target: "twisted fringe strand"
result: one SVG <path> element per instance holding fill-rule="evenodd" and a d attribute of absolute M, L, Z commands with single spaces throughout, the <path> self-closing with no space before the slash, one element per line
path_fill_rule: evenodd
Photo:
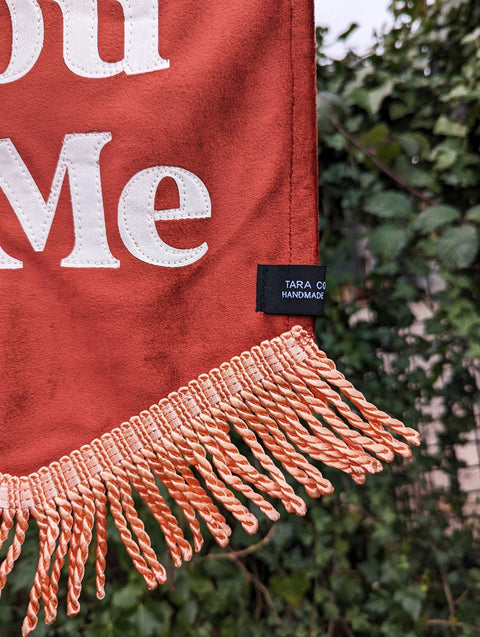
<path fill-rule="evenodd" d="M 74 616 L 80 609 L 79 599 L 90 543 L 96 534 L 96 589 L 99 600 L 104 597 L 107 538 L 106 524 L 107 504 L 129 556 L 150 589 L 167 580 L 166 569 L 159 562 L 142 520 L 138 517 L 132 494 L 132 487 L 149 508 L 162 531 L 175 567 L 191 559 L 193 550 L 201 551 L 203 540 L 198 515 L 221 547 L 228 543 L 231 530 L 220 508 L 227 510 L 252 535 L 258 528 L 257 518 L 234 494 L 239 491 L 273 521 L 280 515 L 264 494 L 280 501 L 288 512 L 305 515 L 306 505 L 288 483 L 280 466 L 300 483 L 311 498 L 332 493 L 333 488 L 306 456 L 349 474 L 356 483 L 363 483 L 367 474 L 381 471 L 381 461 L 391 462 L 396 454 L 408 459 L 411 455 L 410 445 L 420 445 L 419 434 L 370 404 L 344 377 L 303 329 L 298 326 L 281 336 L 265 342 L 215 369 L 93 442 L 30 475 L 18 477 L 0 473 L 0 547 L 14 534 L 0 569 L 0 593 L 19 556 L 30 519 L 34 518 L 39 528 L 39 558 L 21 633 L 26 637 L 36 628 L 41 602 L 47 625 L 53 623 L 57 613 L 59 581 L 64 562 L 68 558 L 67 613 Z M 186 539 L 176 517 L 158 489 L 156 480 L 160 481 L 184 515 L 193 539 L 193 548 Z M 243 440 L 263 472 L 255 467 L 233 442 L 230 434 L 232 427 Z"/>

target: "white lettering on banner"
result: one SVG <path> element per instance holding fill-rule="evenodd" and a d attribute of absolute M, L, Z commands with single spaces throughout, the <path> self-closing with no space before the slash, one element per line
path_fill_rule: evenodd
<path fill-rule="evenodd" d="M 111 133 L 67 134 L 62 146 L 49 197 L 45 202 L 34 180 L 10 139 L 0 140 L 0 185 L 18 218 L 26 235 L 35 251 L 43 251 L 50 231 L 65 175 L 68 170 L 75 232 L 75 244 L 73 252 L 60 265 L 72 267 L 119 267 L 119 261 L 112 256 L 109 250 L 106 237 L 99 165 L 99 154 L 104 145 L 111 140 Z M 0 268 L 22 268 L 22 262 L 10 257 L 3 250 L 0 254 Z"/>
<path fill-rule="evenodd" d="M 54 217 L 65 176 L 68 171 L 72 206 L 75 241 L 73 252 L 61 261 L 62 267 L 89 268 L 118 268 L 121 264 L 111 253 L 107 242 L 99 160 L 101 150 L 113 137 L 108 131 L 79 134 L 69 134 L 65 136 L 48 199 L 44 200 L 31 174 L 10 139 L 0 139 L 0 187 L 5 194 L 34 250 L 39 252 L 44 250 Z M 192 249 L 178 249 L 168 245 L 157 235 L 155 220 L 202 218 L 210 217 L 211 207 L 209 194 L 203 182 L 192 173 L 182 168 L 157 166 L 140 171 L 126 185 L 121 195 L 118 218 L 120 234 L 127 248 L 135 257 L 150 264 L 167 267 L 182 267 L 196 262 L 208 251 L 206 242 Z M 161 180 L 166 177 L 174 178 L 179 191 L 180 205 L 178 209 L 158 211 L 154 209 L 155 194 Z M 0 269 L 18 269 L 23 267 L 22 261 L 11 257 L 0 246 Z"/>
<path fill-rule="evenodd" d="M 120 233 L 124 243 L 131 253 L 139 259 L 153 265 L 169 267 L 179 267 L 189 265 L 199 260 L 208 251 L 208 245 L 204 243 L 197 247 L 189 249 L 180 249 L 169 246 L 158 235 L 155 225 L 155 220 L 165 220 L 207 218 L 211 216 L 211 204 L 208 192 L 202 181 L 192 173 L 182 168 L 170 167 L 156 167 L 143 170 L 134 176 L 126 185 L 120 199 L 118 220 Z M 155 195 L 159 184 L 166 176 L 174 179 L 178 188 L 180 201 L 179 208 L 159 211 L 154 209 Z"/>
<path fill-rule="evenodd" d="M 159 43 L 158 33 L 159 29 L 158 20 L 158 0 L 118 0 L 123 8 L 125 16 L 125 47 L 124 70 L 127 75 L 133 75 L 166 69 L 170 67 L 170 62 L 160 56 L 158 51 Z"/>
<path fill-rule="evenodd" d="M 46 201 L 10 138 L 0 139 L 0 184 L 33 249 L 39 253 L 44 250 L 57 208 L 60 195 L 67 172 L 69 180 L 75 241 L 73 251 L 61 261 L 61 266 L 79 268 L 119 268 L 121 263 L 112 255 L 107 241 L 100 169 L 100 152 L 112 138 L 111 132 L 67 133 L 63 142 L 49 195 Z M 127 249 L 137 258 L 149 264 L 166 267 L 180 267 L 192 264 L 204 256 L 208 249 L 207 242 L 192 248 L 176 248 L 163 241 L 157 231 L 155 222 L 159 220 L 199 219 L 211 217 L 211 204 L 209 194 L 203 182 L 193 173 L 178 167 L 158 166 L 142 170 L 132 177 L 123 190 L 118 207 L 118 222 L 120 235 Z M 124 58 L 116 62 L 107 62 L 100 57 L 98 42 L 98 0 L 53 0 L 61 9 L 63 17 L 63 54 L 66 66 L 75 74 L 87 78 L 106 78 L 125 72 L 128 76 L 168 69 L 171 63 L 159 55 L 159 0 L 117 0 L 123 9 L 124 23 Z M 44 39 L 43 15 L 37 0 L 6 0 L 12 26 L 12 49 L 8 66 L 0 76 L 0 83 L 4 84 L 22 78 L 33 68 L 42 50 Z M 155 195 L 160 182 L 167 177 L 173 178 L 178 189 L 180 203 L 177 210 L 155 210 Z M 0 246 L 0 269 L 18 269 L 23 267 L 23 262 L 9 255 Z"/>
<path fill-rule="evenodd" d="M 9 63 L 5 71 L 0 74 L 0 83 L 8 83 L 20 78 L 30 71 L 37 60 L 42 49 L 44 32 L 42 13 L 38 4 L 35 0 L 6 0 L 7 6 L 10 12 L 12 27 L 12 49 Z"/>
<path fill-rule="evenodd" d="M 123 9 L 125 21 L 124 59 L 117 62 L 106 62 L 100 58 L 98 50 L 98 0 L 53 0 L 61 7 L 64 23 L 64 36 L 63 51 L 65 63 L 72 72 L 82 77 L 95 78 L 105 78 L 124 72 L 130 76 L 169 68 L 169 61 L 161 57 L 158 51 L 158 0 L 118 0 Z M 7 83 L 19 79 L 31 70 L 38 58 L 43 46 L 44 28 L 41 10 L 36 0 L 6 0 L 10 12 L 12 27 L 12 52 L 8 67 L 0 76 L 0 83 Z"/>
<path fill-rule="evenodd" d="M 64 58 L 69 69 L 77 75 L 92 78 L 103 78 L 118 74 L 122 71 L 131 75 L 161 70 L 169 67 L 169 61 L 161 58 L 158 52 L 158 0 L 118 0 L 124 10 L 125 20 L 125 56 L 123 61 L 110 63 L 101 60 L 98 51 L 98 0 L 54 0 L 61 7 L 64 17 Z"/>

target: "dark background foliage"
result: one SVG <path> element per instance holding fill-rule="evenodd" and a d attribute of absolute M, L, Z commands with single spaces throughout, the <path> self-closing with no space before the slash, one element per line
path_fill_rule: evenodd
<path fill-rule="evenodd" d="M 479 518 L 474 496 L 480 484 L 462 482 L 463 450 L 479 425 L 480 325 L 479 246 L 480 218 L 480 4 L 474 0 L 397 0 L 392 4 L 395 26 L 361 59 L 350 53 L 341 61 L 328 60 L 322 52 L 323 31 L 318 29 L 320 260 L 328 266 L 329 296 L 325 316 L 317 321 L 318 343 L 370 400 L 411 427 L 420 427 L 427 441 L 411 461 L 397 462 L 359 487 L 338 472 L 324 472 L 336 485 L 335 495 L 310 503 L 306 518 L 285 515 L 273 526 L 262 518 L 258 536 L 249 539 L 235 523 L 230 549 L 220 551 L 208 540 L 204 551 L 179 570 L 170 569 L 170 584 L 149 593 L 111 528 L 106 601 L 96 602 L 92 562 L 87 567 L 81 614 L 67 621 L 63 610 L 53 628 L 39 624 L 37 636 L 131 637 L 226 637 L 285 636 L 370 637 L 465 636 L 480 635 L 480 587 Z M 0 606 L 1 635 L 18 636 L 36 561 L 37 541 L 27 541 L 19 564 L 9 578 Z M 151 524 L 152 542 L 161 547 L 160 532 Z"/>

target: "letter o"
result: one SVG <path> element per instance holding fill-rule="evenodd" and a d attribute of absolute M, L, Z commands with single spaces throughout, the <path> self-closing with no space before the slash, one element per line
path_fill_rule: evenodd
<path fill-rule="evenodd" d="M 12 27 L 12 51 L 9 63 L 5 71 L 0 74 L 0 83 L 9 83 L 22 77 L 28 73 L 37 61 L 43 46 L 44 28 L 42 12 L 36 0 L 6 0 L 10 14 Z"/>

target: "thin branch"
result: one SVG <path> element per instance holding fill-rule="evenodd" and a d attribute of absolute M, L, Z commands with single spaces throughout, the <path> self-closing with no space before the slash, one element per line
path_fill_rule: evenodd
<path fill-rule="evenodd" d="M 255 625 L 256 623 L 257 625 L 261 618 L 262 608 L 262 599 L 263 601 L 262 591 L 257 587 L 255 587 L 256 595 L 256 601 L 255 608 L 253 616 Z"/>
<path fill-rule="evenodd" d="M 247 580 L 253 584 L 264 596 L 265 600 L 278 624 L 283 625 L 283 623 L 276 609 L 270 594 L 266 586 L 261 582 L 259 578 L 249 571 L 243 563 L 235 556 L 234 559 L 235 563 L 244 574 Z"/>
<path fill-rule="evenodd" d="M 309 628 L 309 637 L 313 637 L 317 631 L 318 627 L 318 615 L 317 606 L 314 602 L 311 606 Z M 319 583 L 318 575 L 314 579 L 312 599 L 315 600 L 317 597 L 317 591 Z"/>
<path fill-rule="evenodd" d="M 256 589 L 264 598 L 274 617 L 278 624 L 284 625 L 276 609 L 270 594 L 267 588 L 256 575 L 250 572 L 240 559 L 257 551 L 270 542 L 275 531 L 275 527 L 271 527 L 265 537 L 255 544 L 243 549 L 237 551 L 231 550 L 226 553 L 213 553 L 196 558 L 196 562 L 205 560 L 220 559 L 228 559 L 233 561 L 243 573 L 245 577 Z"/>
<path fill-rule="evenodd" d="M 334 637 L 337 625 L 341 626 L 343 633 L 348 637 L 355 637 L 355 636 L 347 622 L 343 617 L 335 616 L 330 619 L 328 626 L 328 637 Z"/>
<path fill-rule="evenodd" d="M 468 585 L 462 594 L 454 601 L 455 605 L 459 605 L 464 599 L 468 594 L 470 590 L 470 586 Z"/>
<path fill-rule="evenodd" d="M 328 627 L 327 637 L 334 637 L 335 626 L 336 622 L 336 617 L 333 617 L 329 620 Z"/>
<path fill-rule="evenodd" d="M 337 121 L 333 119 L 332 123 L 338 132 L 351 144 L 371 160 L 380 170 L 413 196 L 418 199 L 419 199 L 429 206 L 433 205 L 434 201 L 430 198 L 414 188 L 407 182 L 397 175 L 380 160 L 379 160 L 374 151 L 366 147 L 362 144 L 353 136 Z"/>
<path fill-rule="evenodd" d="M 275 527 L 272 526 L 266 535 L 259 542 L 244 549 L 238 550 L 234 550 L 230 549 L 227 553 L 212 553 L 199 557 L 194 561 L 199 561 L 215 559 L 224 559 L 237 560 L 253 553 L 257 551 L 270 542 L 275 531 Z"/>
<path fill-rule="evenodd" d="M 455 615 L 455 604 L 453 598 L 452 592 L 449 584 L 447 578 L 446 574 L 443 569 L 440 569 L 441 578 L 442 580 L 442 584 L 447 602 L 449 610 L 450 616 L 452 619 Z"/>

